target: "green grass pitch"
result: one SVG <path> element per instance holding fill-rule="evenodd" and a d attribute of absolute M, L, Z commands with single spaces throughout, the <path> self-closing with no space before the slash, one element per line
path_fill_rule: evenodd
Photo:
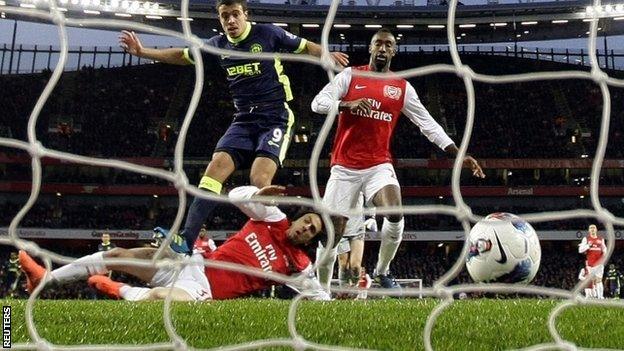
<path fill-rule="evenodd" d="M 385 350 L 423 350 L 423 331 L 427 316 L 440 301 L 435 299 L 386 299 L 366 301 L 303 302 L 297 314 L 297 331 L 307 339 L 317 343 Z M 560 302 L 553 300 L 523 299 L 510 299 L 504 300 L 485 299 L 457 301 L 440 316 L 431 337 L 435 350 L 495 350 L 514 349 L 552 341 L 547 329 L 548 313 Z M 42 300 L 36 302 L 34 312 L 35 323 L 41 336 L 53 343 L 65 345 L 96 344 L 144 344 L 170 341 L 163 326 L 163 302 L 132 303 L 122 301 Z M 287 316 L 290 301 L 266 299 L 243 299 L 228 301 L 213 301 L 199 304 L 189 303 L 174 303 L 172 307 L 172 320 L 177 331 L 192 347 L 207 348 L 267 338 L 288 337 Z M 612 307 L 578 306 L 566 310 L 557 321 L 557 328 L 564 338 L 582 347 L 624 349 L 624 310 Z M 25 322 L 25 300 L 3 300 L 2 304 L 12 306 L 12 343 L 27 342 L 29 338 Z"/>

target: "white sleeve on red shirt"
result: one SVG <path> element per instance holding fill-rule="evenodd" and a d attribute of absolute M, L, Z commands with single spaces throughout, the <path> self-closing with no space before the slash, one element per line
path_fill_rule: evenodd
<path fill-rule="evenodd" d="M 584 253 L 588 250 L 590 246 L 587 241 L 587 239 L 588 238 L 584 237 L 581 242 L 578 246 L 579 246 L 578 251 L 580 253 Z"/>
<path fill-rule="evenodd" d="M 602 241 L 602 248 L 601 246 L 602 252 L 603 254 L 607 252 L 607 249 L 604 238 Z"/>
<path fill-rule="evenodd" d="M 421 102 L 413 86 L 408 82 L 406 82 L 406 90 L 404 100 L 404 105 L 402 110 L 403 114 L 411 120 L 429 140 L 443 150 L 448 146 L 454 143 L 439 124 L 435 120 L 430 114 Z"/>
<path fill-rule="evenodd" d="M 585 275 L 586 277 L 585 270 L 584 268 L 580 270 L 578 277 L 578 279 L 582 281 L 585 280 Z"/>
<path fill-rule="evenodd" d="M 311 108 L 315 113 L 326 114 L 334 107 L 337 109 L 341 99 L 347 94 L 352 75 L 350 66 L 348 67 L 334 77 L 334 79 L 330 82 L 316 95 L 311 104 Z"/>
<path fill-rule="evenodd" d="M 286 218 L 286 216 L 277 206 L 268 206 L 258 202 L 238 202 L 234 204 L 252 220 L 270 222 L 278 222 Z M 230 191 L 229 198 L 235 201 L 249 200 L 260 190 L 254 186 L 241 186 Z"/>
<path fill-rule="evenodd" d="M 208 241 L 208 245 L 207 245 L 211 252 L 215 251 L 217 248 L 216 244 L 213 239 L 209 239 Z"/>

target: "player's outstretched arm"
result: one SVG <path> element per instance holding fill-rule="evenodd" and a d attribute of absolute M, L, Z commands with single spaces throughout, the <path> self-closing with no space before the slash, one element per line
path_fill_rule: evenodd
<path fill-rule="evenodd" d="M 189 65 L 191 63 L 186 56 L 183 48 L 175 48 L 159 49 L 147 48 L 142 45 L 137 35 L 133 32 L 123 30 L 119 36 L 119 44 L 124 50 L 132 55 L 165 63 L 179 65 Z"/>
<path fill-rule="evenodd" d="M 470 155 L 466 155 L 464 159 L 464 163 L 463 163 L 465 167 L 469 167 L 472 171 L 473 176 L 480 178 L 485 178 L 485 175 L 481 167 L 476 159 Z M 447 153 L 449 153 L 453 155 L 457 155 L 458 151 L 459 151 L 455 144 L 451 144 L 444 149 Z"/>
<path fill-rule="evenodd" d="M 336 109 L 345 107 L 340 105 L 342 103 L 341 99 L 347 94 L 351 79 L 351 68 L 347 68 L 333 78 L 314 98 L 311 104 L 312 111 L 319 114 L 328 114 L 335 105 Z"/>
<path fill-rule="evenodd" d="M 585 253 L 589 248 L 589 244 L 587 243 L 587 239 L 588 238 L 584 237 L 581 242 L 578 246 L 578 252 L 582 254 L 583 253 Z"/>
<path fill-rule="evenodd" d="M 235 188 L 228 195 L 231 200 L 236 201 L 235 205 L 252 220 L 260 221 L 273 222 L 281 221 L 286 217 L 284 213 L 275 206 L 256 202 L 240 202 L 242 201 L 249 200 L 255 196 L 280 196 L 284 194 L 285 189 L 283 186 L 272 185 L 259 189 L 254 186 L 243 186 Z"/>

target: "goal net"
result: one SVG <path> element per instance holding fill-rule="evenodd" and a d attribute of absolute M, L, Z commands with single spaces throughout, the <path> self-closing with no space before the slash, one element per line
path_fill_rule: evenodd
<path fill-rule="evenodd" d="M 183 168 L 184 144 L 202 92 L 204 77 L 201 51 L 216 55 L 273 59 L 276 54 L 231 52 L 208 46 L 190 30 L 189 0 L 182 0 L 181 7 L 182 32 L 164 29 L 132 21 L 104 19 L 70 18 L 59 10 L 59 4 L 55 1 L 48 2 L 46 9 L 37 9 L 7 6 L 4 1 L 0 2 L 0 11 L 13 15 L 28 16 L 37 20 L 51 22 L 57 26 L 60 40 L 61 54 L 48 82 L 29 116 L 27 128 L 28 141 L 0 137 L 0 145 L 29 153 L 32 159 L 32 189 L 29 199 L 10 223 L 7 237 L 0 238 L 0 243 L 28 251 L 32 256 L 42 259 L 47 269 L 51 269 L 52 262 L 66 265 L 74 259 L 41 248 L 31 241 L 18 238 L 17 227 L 40 195 L 42 179 L 42 158 L 47 157 L 77 164 L 113 168 L 160 178 L 173 183 L 178 192 L 179 208 L 170 231 L 177 232 L 182 222 L 189 195 L 226 202 L 227 198 L 208 195 L 189 183 Z M 196 59 L 194 89 L 175 147 L 173 170 L 168 171 L 117 160 L 81 156 L 44 147 L 37 138 L 35 127 L 43 107 L 60 78 L 68 56 L 68 44 L 66 26 L 96 27 L 117 30 L 127 29 L 177 38 L 185 41 Z M 452 64 L 438 64 L 396 72 L 400 77 L 407 78 L 442 73 L 454 73 L 462 79 L 467 97 L 465 128 L 452 172 L 452 192 L 455 206 L 404 206 L 400 211 L 407 215 L 439 214 L 453 216 L 460 222 L 467 237 L 472 224 L 480 219 L 465 202 L 460 191 L 460 174 L 475 122 L 475 99 L 474 82 L 501 84 L 520 82 L 577 79 L 591 81 L 600 88 L 603 100 L 602 119 L 599 142 L 592 166 L 590 192 L 592 210 L 580 209 L 565 211 L 525 214 L 520 215 L 531 223 L 578 218 L 593 218 L 604 224 L 608 246 L 607 261 L 614 249 L 614 225 L 624 225 L 624 219 L 616 217 L 601 205 L 599 197 L 599 176 L 607 145 L 611 110 L 610 87 L 624 87 L 624 81 L 610 77 L 599 66 L 596 56 L 597 20 L 589 21 L 588 51 L 591 63 L 591 71 L 564 71 L 492 76 L 478 73 L 461 61 L 456 41 L 455 18 L 458 0 L 450 0 L 448 8 L 446 29 Z M 561 337 L 555 325 L 558 318 L 566 308 L 581 304 L 596 304 L 624 307 L 624 302 L 614 301 L 583 300 L 579 298 L 583 285 L 579 283 L 572 291 L 528 285 L 490 284 L 472 284 L 448 285 L 464 267 L 469 247 L 466 241 L 456 263 L 430 287 L 409 287 L 397 292 L 374 288 L 368 291 L 369 296 L 395 295 L 439 298 L 442 302 L 435 307 L 427 319 L 423 335 L 425 349 L 432 350 L 432 332 L 435 328 L 438 317 L 456 301 L 454 296 L 463 292 L 520 293 L 561 298 L 560 304 L 551 311 L 548 326 L 553 343 L 534 345 L 531 349 L 547 349 L 551 348 L 574 349 L 574 345 Z M 247 349 L 272 346 L 291 346 L 297 349 L 314 348 L 345 349 L 334 345 L 321 345 L 305 339 L 298 331 L 295 315 L 299 304 L 309 291 L 309 284 L 304 280 L 230 264 L 206 261 L 206 265 L 245 272 L 297 287 L 302 292 L 292 302 L 288 319 L 291 338 L 286 344 L 283 340 L 266 339 L 232 346 L 227 349 Z M 279 204 L 307 205 L 322 211 L 324 223 L 330 223 L 329 216 L 335 211 L 322 205 L 317 170 L 322 148 L 335 121 L 337 111 L 333 111 L 327 117 L 315 143 L 309 166 L 311 199 L 292 197 L 270 199 Z M 321 44 L 327 50 L 320 60 L 307 55 L 278 54 L 282 60 L 299 61 L 324 67 L 330 80 L 337 70 L 327 52 L 329 34 L 340 4 L 340 0 L 334 0 L 329 8 L 323 29 Z M 169 295 L 164 306 L 165 327 L 171 341 L 164 344 L 147 344 L 138 346 L 108 345 L 84 345 L 83 349 L 142 349 L 183 348 L 187 344 L 176 331 L 171 318 L 171 300 Z M 32 342 L 12 346 L 21 349 L 72 349 L 61 345 L 54 345 L 41 337 L 33 317 L 34 304 L 43 288 L 43 283 L 31 295 L 27 303 L 26 324 Z M 168 242 L 164 243 L 152 264 L 160 266 L 171 266 L 179 271 L 185 263 L 159 260 Z M 378 209 L 376 215 L 385 215 L 400 212 L 396 208 Z M 131 260 L 118 259 L 115 263 L 140 264 Z M 329 241 L 333 241 L 334 233 L 329 225 Z M 600 15 L 594 10 L 591 16 L 595 19 Z M 595 0 L 592 5 L 599 7 L 601 3 Z"/>

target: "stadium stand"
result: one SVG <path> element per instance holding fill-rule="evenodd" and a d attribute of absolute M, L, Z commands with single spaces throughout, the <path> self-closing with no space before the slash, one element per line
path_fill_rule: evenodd
<path fill-rule="evenodd" d="M 142 156 L 171 157 L 177 136 L 176 127 L 182 119 L 192 88 L 193 73 L 191 68 L 164 66 L 156 64 L 108 69 L 86 67 L 79 71 L 66 73 L 43 111 L 38 127 L 44 146 L 85 155 L 107 157 L 135 157 Z M 584 81 L 572 81 L 572 84 L 548 83 L 551 89 L 541 89 L 541 83 L 519 83 L 494 86 L 480 83 L 475 86 L 477 97 L 476 125 L 470 151 L 482 158 L 576 157 L 595 152 L 602 102 L 596 86 Z M 229 123 L 232 106 L 223 79 L 207 79 L 185 148 L 185 156 L 206 158 Z M 461 136 L 465 115 L 466 97 L 462 81 L 452 74 L 410 79 L 425 104 L 453 136 Z M 31 75 L 0 76 L 0 96 L 19 95 L 17 99 L 1 99 L 7 106 L 7 113 L 0 117 L 0 123 L 9 127 L 4 133 L 23 140 L 26 132 L 22 117 L 27 115 L 36 98 L 32 91 L 41 91 L 49 76 L 49 72 Z M 295 96 L 292 107 L 298 117 L 299 127 L 306 126 L 310 131 L 308 143 L 293 146 L 289 157 L 296 158 L 308 154 L 315 139 L 315 132 L 323 120 L 309 112 L 309 105 L 314 93 L 322 87 L 324 80 L 295 80 L 292 85 Z M 546 62 L 517 58 L 468 55 L 465 59 L 478 73 L 505 74 L 545 70 L 563 70 L 571 66 L 562 63 Z M 407 127 L 408 121 L 404 120 L 397 130 L 394 146 L 395 155 L 400 158 L 422 158 L 439 157 L 424 138 L 410 138 L 415 129 Z M 416 67 L 434 63 L 448 63 L 448 55 L 415 52 L 399 54 L 393 63 L 396 70 Z M 312 76 L 323 76 L 323 71 L 317 66 L 288 63 L 286 70 Z M 622 119 L 615 117 L 609 136 L 614 141 L 621 141 L 624 134 Z M 613 158 L 622 157 L 622 150 L 611 143 L 606 156 Z M 359 52 L 350 53 L 353 63 L 364 63 Z M 501 133 L 507 136 L 505 148 L 492 148 L 492 143 L 502 144 Z M 620 105 L 614 104 L 613 115 L 622 117 L 624 113 Z M 614 102 L 622 96 L 622 89 L 612 89 Z"/>

